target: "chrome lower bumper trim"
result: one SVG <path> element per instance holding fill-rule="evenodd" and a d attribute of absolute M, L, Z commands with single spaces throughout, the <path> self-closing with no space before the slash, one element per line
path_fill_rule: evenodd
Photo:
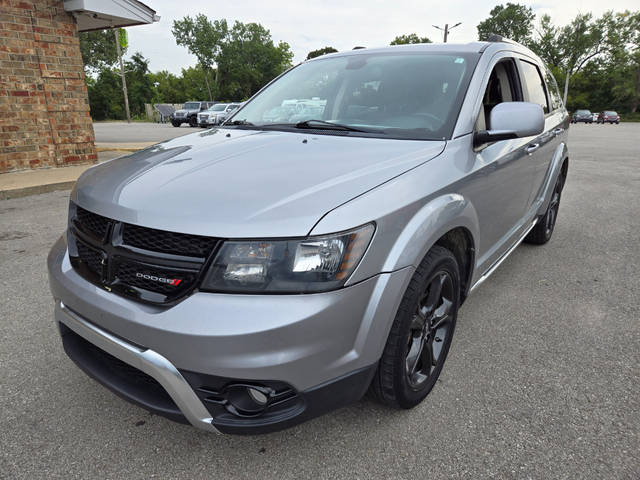
<path fill-rule="evenodd" d="M 61 301 L 56 304 L 56 319 L 64 324 L 76 333 L 103 350 L 124 362 L 129 364 L 149 375 L 161 384 L 189 422 L 197 428 L 213 432 L 220 433 L 212 424 L 212 419 L 209 413 L 182 375 L 170 361 L 155 351 L 138 347 L 123 340 L 88 322 L 69 309 Z"/>

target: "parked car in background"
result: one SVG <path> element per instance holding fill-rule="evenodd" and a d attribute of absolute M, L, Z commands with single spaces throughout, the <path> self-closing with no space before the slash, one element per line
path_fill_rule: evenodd
<path fill-rule="evenodd" d="M 233 111 L 235 111 L 242 104 L 238 103 L 216 103 L 208 109 L 198 114 L 198 125 L 204 128 L 213 125 L 219 125 L 225 121 Z"/>
<path fill-rule="evenodd" d="M 614 111 L 604 111 L 599 114 L 599 117 L 597 121 L 597 122 L 602 124 L 607 123 L 614 124 L 612 123 L 619 124 L 620 122 L 620 116 Z"/>
<path fill-rule="evenodd" d="M 577 123 L 582 122 L 590 124 L 594 122 L 592 113 L 588 110 L 578 110 L 572 115 L 571 120 L 572 123 Z"/>
<path fill-rule="evenodd" d="M 551 240 L 568 169 L 568 116 L 552 73 L 531 49 L 500 38 L 487 42 L 409 45 L 348 51 L 305 61 L 270 83 L 220 127 L 203 134 L 186 135 L 94 167 L 83 173 L 71 191 L 67 232 L 54 245 L 47 259 L 56 321 L 66 354 L 85 372 L 121 396 L 153 412 L 209 431 L 242 434 L 263 433 L 283 429 L 359 400 L 368 388 L 381 403 L 404 410 L 418 405 L 436 385 L 450 349 L 459 307 L 523 241 L 541 245 Z M 524 330 L 536 316 L 534 305 L 528 318 L 520 319 Z M 478 335 L 488 350 L 501 347 Z M 424 409 L 440 414 L 437 399 Z M 112 423 L 119 408 L 110 408 L 105 414 Z M 507 373 L 495 377 L 496 382 L 510 383 Z"/>
<path fill-rule="evenodd" d="M 198 121 L 197 117 L 198 113 L 207 109 L 212 106 L 216 102 L 208 101 L 191 101 L 185 103 L 182 109 L 176 110 L 170 117 L 171 124 L 175 127 L 179 127 L 184 123 L 188 123 L 191 127 L 195 127 L 198 125 Z"/>

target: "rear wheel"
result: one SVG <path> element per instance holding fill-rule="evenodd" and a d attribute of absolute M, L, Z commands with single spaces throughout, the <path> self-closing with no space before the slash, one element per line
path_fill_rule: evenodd
<path fill-rule="evenodd" d="M 541 245 L 546 243 L 550 240 L 553 233 L 558 214 L 561 197 L 561 194 L 564 183 L 564 176 L 561 172 L 559 176 L 553 191 L 551 200 L 545 214 L 540 218 L 538 222 L 525 238 L 524 241 L 528 243 Z"/>
<path fill-rule="evenodd" d="M 455 256 L 448 250 L 440 246 L 433 246 L 416 270 L 404 295 L 394 321 L 381 359 L 371 385 L 371 392 L 381 402 L 397 408 L 411 408 L 420 403 L 432 389 L 441 372 L 450 347 L 455 327 L 459 302 L 459 269 Z"/>
<path fill-rule="evenodd" d="M 197 119 L 195 116 L 193 116 L 189 118 L 189 126 L 193 128 L 194 128 L 198 126 Z"/>

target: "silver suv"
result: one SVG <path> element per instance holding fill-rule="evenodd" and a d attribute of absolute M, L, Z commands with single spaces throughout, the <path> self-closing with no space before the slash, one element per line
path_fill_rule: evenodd
<path fill-rule="evenodd" d="M 197 117 L 199 126 L 203 128 L 213 125 L 218 125 L 224 122 L 241 104 L 237 103 L 218 103 L 203 112 L 198 113 Z"/>
<path fill-rule="evenodd" d="M 384 404 L 409 409 L 422 401 L 436 383 L 450 348 L 459 307 L 522 241 L 544 245 L 552 236 L 568 166 L 567 135 L 569 119 L 551 74 L 536 55 L 520 45 L 498 39 L 487 43 L 412 45 L 337 53 L 305 62 L 276 79 L 240 109 L 222 127 L 181 137 L 89 169 L 80 177 L 71 195 L 68 230 L 51 250 L 48 265 L 56 319 L 67 355 L 84 371 L 121 396 L 156 413 L 208 430 L 230 433 L 257 433 L 281 429 L 358 400 L 368 390 Z"/>

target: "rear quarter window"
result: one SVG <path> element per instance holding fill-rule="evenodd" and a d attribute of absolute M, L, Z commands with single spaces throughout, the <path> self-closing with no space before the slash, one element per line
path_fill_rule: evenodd
<path fill-rule="evenodd" d="M 556 81 L 554 76 L 551 71 L 545 67 L 544 72 L 547 89 L 552 110 L 557 110 L 563 108 L 563 103 L 561 95 Z"/>

